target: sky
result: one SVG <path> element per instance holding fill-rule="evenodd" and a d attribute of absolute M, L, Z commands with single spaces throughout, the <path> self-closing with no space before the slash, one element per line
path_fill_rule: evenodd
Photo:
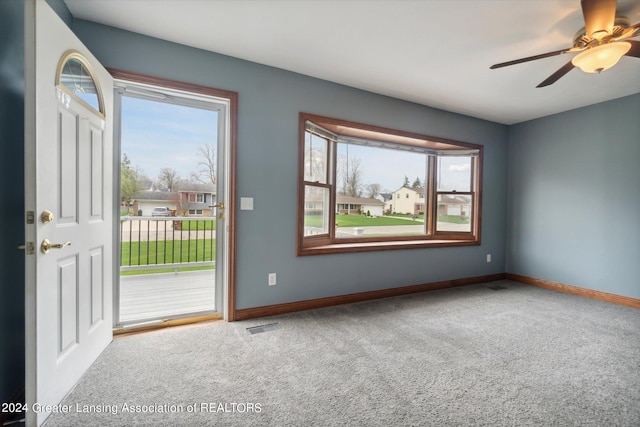
<path fill-rule="evenodd" d="M 175 168 L 181 178 L 188 179 L 191 173 L 199 169 L 198 148 L 205 144 L 217 144 L 217 112 L 206 110 L 123 96 L 122 101 L 122 133 L 121 152 L 127 155 L 133 168 L 138 168 L 139 173 L 155 180 L 163 167 Z"/>
<path fill-rule="evenodd" d="M 363 175 L 362 179 L 365 189 L 362 196 L 368 196 L 366 189 L 368 184 L 377 183 L 381 185 L 383 192 L 394 192 L 403 186 L 406 176 L 411 186 L 418 177 L 423 185 L 426 175 L 426 154 L 415 153 L 396 150 L 349 144 L 347 153 L 347 144 L 339 144 L 338 157 L 347 158 L 359 158 Z M 445 190 L 469 191 L 470 173 L 469 158 L 441 157 L 440 189 Z"/>
<path fill-rule="evenodd" d="M 181 178 L 189 179 L 191 173 L 199 170 L 198 148 L 206 144 L 217 144 L 217 112 L 131 97 L 122 96 L 122 133 L 121 152 L 127 155 L 133 168 L 138 168 L 139 173 L 155 181 L 162 168 L 168 167 L 176 170 Z M 367 196 L 366 185 L 375 183 L 380 184 L 384 192 L 392 192 L 401 188 L 407 175 L 411 186 L 418 176 L 423 183 L 426 173 L 426 156 L 423 154 L 349 144 L 347 153 L 346 144 L 339 144 L 338 157 L 360 159 L 363 174 L 362 181 L 365 190 L 363 196 Z M 469 183 L 469 168 L 468 159 L 452 158 L 442 158 L 442 166 L 441 182 L 450 190 L 464 191 L 465 183 Z"/>

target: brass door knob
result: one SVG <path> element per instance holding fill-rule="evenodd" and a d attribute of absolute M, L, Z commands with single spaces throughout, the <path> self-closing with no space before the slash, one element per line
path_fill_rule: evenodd
<path fill-rule="evenodd" d="M 47 254 L 50 250 L 51 249 L 60 249 L 65 247 L 71 245 L 71 242 L 59 243 L 51 243 L 48 239 L 44 239 L 41 244 L 41 251 L 43 254 Z"/>
<path fill-rule="evenodd" d="M 42 223 L 47 224 L 53 221 L 54 220 L 54 216 L 53 213 L 47 210 L 44 210 L 41 214 L 41 219 Z"/>

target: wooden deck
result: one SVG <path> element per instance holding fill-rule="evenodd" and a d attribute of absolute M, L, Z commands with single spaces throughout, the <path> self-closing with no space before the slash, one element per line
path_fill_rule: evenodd
<path fill-rule="evenodd" d="M 207 311 L 212 312 L 215 308 L 215 270 L 128 276 L 120 276 L 120 323 L 159 319 L 193 313 Z"/>

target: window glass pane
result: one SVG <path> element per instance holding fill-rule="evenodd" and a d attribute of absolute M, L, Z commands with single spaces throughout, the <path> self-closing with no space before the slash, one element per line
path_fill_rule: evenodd
<path fill-rule="evenodd" d="M 78 59 L 72 58 L 64 63 L 60 77 L 60 83 L 69 89 L 73 93 L 92 107 L 97 111 L 100 111 L 99 101 L 96 86 L 90 74 L 83 64 Z"/>
<path fill-rule="evenodd" d="M 463 195 L 452 193 L 447 194 L 442 194 L 438 195 L 437 216 L 436 231 L 441 232 L 445 231 L 462 232 L 471 232 L 472 198 L 470 195 Z"/>
<path fill-rule="evenodd" d="M 304 235 L 309 236 L 328 233 L 329 215 L 329 190 L 328 188 L 305 185 L 304 216 Z"/>
<path fill-rule="evenodd" d="M 360 144 L 350 144 L 339 142 L 337 146 L 336 185 L 337 189 L 336 238 L 391 236 L 424 235 L 426 230 L 424 220 L 424 185 L 427 175 L 427 154 L 398 149 Z"/>
<path fill-rule="evenodd" d="M 396 149 L 343 143 L 338 142 L 337 147 L 336 186 L 337 193 L 354 197 L 375 197 L 383 193 L 392 193 L 402 187 L 417 188 L 423 188 L 427 173 L 427 154 Z M 398 193 L 397 198 L 401 197 Z"/>
<path fill-rule="evenodd" d="M 327 173 L 327 162 L 328 142 L 327 140 L 309 132 L 305 132 L 304 173 L 304 180 L 310 182 L 327 183 L 326 175 Z"/>
<path fill-rule="evenodd" d="M 454 191 L 467 192 L 471 191 L 471 167 L 472 157 L 468 156 L 439 156 L 437 160 L 438 169 L 437 176 L 437 191 Z"/>

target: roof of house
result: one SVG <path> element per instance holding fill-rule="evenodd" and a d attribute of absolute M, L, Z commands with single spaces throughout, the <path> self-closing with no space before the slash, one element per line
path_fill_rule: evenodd
<path fill-rule="evenodd" d="M 469 204 L 471 201 L 471 197 L 466 195 L 460 195 L 452 196 L 444 195 L 438 202 L 438 203 L 445 204 Z"/>
<path fill-rule="evenodd" d="M 394 191 L 394 193 L 395 193 L 403 189 L 411 190 L 412 191 L 416 193 L 423 192 L 424 192 L 424 188 L 422 187 L 416 188 L 405 186 L 403 186 Z"/>
<path fill-rule="evenodd" d="M 336 202 L 339 203 L 346 204 L 371 205 L 384 205 L 384 202 L 374 198 L 362 198 L 343 195 L 338 194 L 336 197 Z"/>
<path fill-rule="evenodd" d="M 216 194 L 216 186 L 212 184 L 188 183 L 181 183 L 179 187 L 179 192 L 190 192 L 209 193 Z"/>
<path fill-rule="evenodd" d="M 172 196 L 176 198 L 176 193 L 174 193 L 163 191 L 142 191 L 134 196 L 132 200 L 143 200 L 166 201 L 173 201 Z"/>

